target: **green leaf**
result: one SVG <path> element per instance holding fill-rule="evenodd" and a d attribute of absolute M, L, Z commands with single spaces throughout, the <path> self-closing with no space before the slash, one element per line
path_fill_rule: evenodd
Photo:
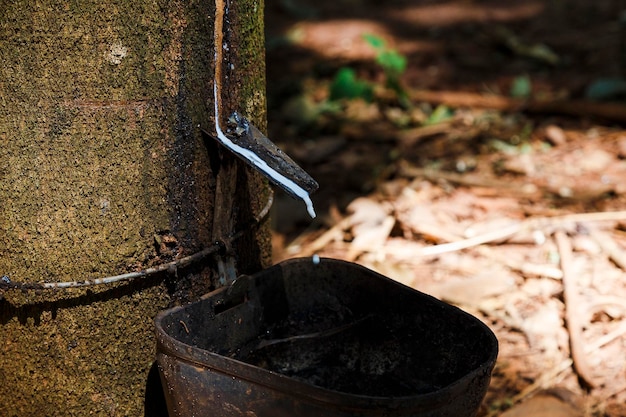
<path fill-rule="evenodd" d="M 332 100 L 362 98 L 368 101 L 371 101 L 373 97 L 373 90 L 371 85 L 365 81 L 358 79 L 354 70 L 350 68 L 341 68 L 336 75 L 330 86 L 330 99 Z"/>
<path fill-rule="evenodd" d="M 450 118 L 454 115 L 453 111 L 445 105 L 439 105 L 431 114 L 425 122 L 424 125 L 430 125 L 442 122 Z"/>
<path fill-rule="evenodd" d="M 400 54 L 395 50 L 386 50 L 382 51 L 377 55 L 376 60 L 386 72 L 395 75 L 399 75 L 403 73 L 406 69 L 407 63 L 406 57 Z"/>
<path fill-rule="evenodd" d="M 517 146 L 511 144 L 506 142 L 499 139 L 493 139 L 489 142 L 489 146 L 493 149 L 500 152 L 511 155 L 515 155 L 519 154 L 519 150 L 518 150 Z"/>
<path fill-rule="evenodd" d="M 585 94 L 587 98 L 594 100 L 610 100 L 626 96 L 626 80 L 619 78 L 600 78 L 592 82 L 587 88 Z"/>
<path fill-rule="evenodd" d="M 511 87 L 510 92 L 511 97 L 518 98 L 529 98 L 532 93 L 532 84 L 530 79 L 528 75 L 523 75 L 515 78 L 512 83 Z"/>
<path fill-rule="evenodd" d="M 363 37 L 366 42 L 371 46 L 376 49 L 380 50 L 385 48 L 386 45 L 384 40 L 380 37 L 376 35 L 372 34 L 364 34 Z"/>

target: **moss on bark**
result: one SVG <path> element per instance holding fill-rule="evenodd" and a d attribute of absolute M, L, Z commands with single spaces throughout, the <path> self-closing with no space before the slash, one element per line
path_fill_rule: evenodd
<path fill-rule="evenodd" d="M 197 127 L 212 124 L 213 34 L 214 3 L 198 1 L 37 1 L 18 0 L 3 3 L 0 19 L 0 228 L 0 273 L 20 281 L 67 281 L 108 276 L 144 268 L 196 252 L 214 242 L 211 234 L 215 180 L 205 139 Z M 102 288 L 39 292 L 4 292 L 0 307 L 0 416 L 142 415 L 147 374 L 154 357 L 153 317 L 160 309 L 198 296 L 214 286 L 213 265 L 198 265 L 179 272 L 178 276 L 157 276 L 143 281 Z M 229 96 L 263 127 L 265 121 L 262 5 L 255 0 L 237 2 L 230 14 L 246 25 L 243 31 L 235 30 L 233 36 L 239 39 L 239 67 L 247 70 L 234 74 Z M 239 204 L 251 213 L 263 206 L 267 192 L 262 180 L 255 175 L 237 191 Z M 241 264 L 249 270 L 269 261 L 267 231 L 249 235 L 245 244 L 257 250 Z"/>
<path fill-rule="evenodd" d="M 222 63 L 223 85 L 222 115 L 228 115 L 237 110 L 263 131 L 267 130 L 266 119 L 265 45 L 263 17 L 264 0 L 225 0 L 230 11 L 224 26 L 224 40 L 227 44 Z M 240 271 L 249 273 L 271 264 L 271 246 L 269 230 L 269 223 L 265 223 L 257 233 L 250 233 L 236 245 L 235 250 Z M 240 210 L 237 214 L 242 225 L 252 215 L 259 212 L 267 202 L 270 193 L 267 181 L 259 174 L 248 169 L 242 172 L 238 185 L 238 199 L 245 210 Z"/>

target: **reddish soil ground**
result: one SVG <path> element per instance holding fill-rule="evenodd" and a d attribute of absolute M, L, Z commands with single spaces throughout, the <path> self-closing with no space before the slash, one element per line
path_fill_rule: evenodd
<path fill-rule="evenodd" d="M 362 0 L 275 0 L 267 4 L 269 136 L 321 183 L 314 199 L 319 216 L 311 222 L 302 204 L 278 193 L 273 213 L 275 260 L 315 254 L 357 262 L 460 307 L 482 319 L 496 334 L 500 343 L 499 359 L 480 416 L 626 416 L 626 130 L 626 109 L 620 102 L 626 90 L 620 83 L 624 68 L 620 21 L 621 1 L 553 0 L 492 1 Z M 385 73 L 375 61 L 376 51 L 362 37 L 372 33 L 408 59 L 400 82 L 411 103 L 403 102 L 385 84 Z M 352 68 L 359 78 L 374 86 L 374 99 L 329 100 L 330 83 L 340 68 Z M 613 103 L 591 101 L 590 96 L 601 94 Z M 602 86 L 597 80 L 618 79 Z"/>

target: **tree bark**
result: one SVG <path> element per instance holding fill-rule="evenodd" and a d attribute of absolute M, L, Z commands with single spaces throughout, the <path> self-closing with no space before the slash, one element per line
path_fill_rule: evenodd
<path fill-rule="evenodd" d="M 264 205 L 268 195 L 267 184 L 200 133 L 200 128 L 213 126 L 214 27 L 216 6 L 213 2 L 159 0 L 152 2 L 121 0 L 52 1 L 2 0 L 0 4 L 0 243 L 0 275 L 6 274 L 12 282 L 72 281 L 111 276 L 161 265 L 210 247 L 216 241 L 217 222 L 230 221 L 234 229 L 243 229 Z M 218 280 L 214 258 L 203 262 L 130 282 L 76 289 L 28 291 L 3 290 L 0 299 L 0 416 L 143 415 L 149 373 L 154 360 L 153 316 L 162 308 L 192 300 L 215 287 Z M 257 125 L 265 129 L 264 47 L 261 0 L 239 0 L 230 4 L 225 32 L 230 45 L 224 72 L 223 115 L 238 109 Z M 269 263 L 269 240 L 266 225 L 248 230 L 232 249 L 240 272 L 253 272 Z M 221 211 L 214 219 L 218 170 L 235 165 L 238 175 L 230 190 L 232 207 Z"/>

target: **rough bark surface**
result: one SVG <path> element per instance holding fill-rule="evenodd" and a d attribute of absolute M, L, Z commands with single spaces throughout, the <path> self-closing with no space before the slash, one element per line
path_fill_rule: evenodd
<path fill-rule="evenodd" d="M 23 282 L 68 281 L 109 276 L 142 269 L 195 253 L 213 243 L 215 179 L 222 151 L 197 126 L 213 126 L 214 2 L 157 0 L 149 2 L 121 0 L 54 1 L 0 0 L 0 195 L 0 274 Z M 0 297 L 0 416 L 143 415 L 148 374 L 154 360 L 153 318 L 160 309 L 198 297 L 216 285 L 213 261 L 134 282 L 87 289 L 32 292 L 5 291 Z M 238 109 L 263 128 L 265 117 L 263 18 L 261 0 L 241 0 L 230 6 L 229 36 L 234 47 L 229 54 L 227 111 Z M 259 177 L 242 168 L 234 193 L 234 225 L 241 226 L 264 205 L 268 189 Z M 234 250 L 241 271 L 249 272 L 264 266 L 270 257 L 266 229 L 250 231 Z"/>

